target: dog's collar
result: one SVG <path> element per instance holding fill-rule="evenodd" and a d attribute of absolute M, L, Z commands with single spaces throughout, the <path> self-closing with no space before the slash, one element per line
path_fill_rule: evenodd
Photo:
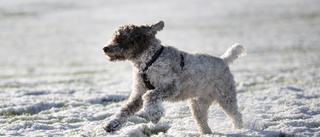
<path fill-rule="evenodd" d="M 160 46 L 162 47 L 155 53 L 151 59 L 152 60 L 149 60 L 146 64 L 145 69 L 144 67 L 143 72 L 145 72 L 158 58 L 161 54 L 164 48 L 164 46 Z"/>

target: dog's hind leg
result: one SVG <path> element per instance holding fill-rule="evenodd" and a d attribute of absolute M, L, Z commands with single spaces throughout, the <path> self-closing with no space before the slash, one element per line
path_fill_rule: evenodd
<path fill-rule="evenodd" d="M 242 128 L 243 124 L 242 120 L 242 116 L 240 112 L 238 110 L 236 95 L 235 93 L 230 95 L 229 95 L 222 98 L 218 98 L 217 101 L 219 104 L 223 109 L 226 115 L 231 118 L 232 121 L 235 128 L 239 129 Z"/>
<path fill-rule="evenodd" d="M 198 128 L 202 134 L 211 134 L 212 132 L 208 125 L 208 119 L 207 114 L 208 116 L 208 110 L 212 102 L 213 101 L 208 101 L 202 98 L 198 98 L 194 99 L 190 99 L 190 104 L 191 112 L 194 118 L 196 123 L 197 123 Z"/>

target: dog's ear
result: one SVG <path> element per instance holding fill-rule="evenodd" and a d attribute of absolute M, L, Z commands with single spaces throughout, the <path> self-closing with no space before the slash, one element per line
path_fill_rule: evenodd
<path fill-rule="evenodd" d="M 151 25 L 151 30 L 154 31 L 161 31 L 164 27 L 164 22 L 162 21 L 158 21 L 158 22 Z"/>
<path fill-rule="evenodd" d="M 148 25 L 149 29 L 148 29 L 147 33 L 155 35 L 158 31 L 161 31 L 164 27 L 164 22 L 162 21 L 158 21 L 158 22 L 151 25 Z"/>

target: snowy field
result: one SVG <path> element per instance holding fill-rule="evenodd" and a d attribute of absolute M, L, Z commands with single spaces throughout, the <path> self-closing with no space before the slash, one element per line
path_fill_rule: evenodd
<path fill-rule="evenodd" d="M 98 0 L 83 1 L 71 0 L 0 0 L 0 136 L 127 136 L 132 137 L 139 136 L 184 137 L 201 136 L 198 132 L 186 102 L 164 104 L 166 109 L 165 115 L 157 125 L 149 123 L 143 111 L 136 113 L 120 131 L 113 133 L 107 133 L 101 128 L 110 118 L 126 101 L 130 93 L 132 80 L 130 62 L 108 62 L 102 51 L 102 47 L 109 39 L 117 26 L 128 23 L 137 24 L 146 24 L 162 20 L 166 23 L 164 30 L 158 34 L 158 38 L 165 44 L 171 45 L 188 52 L 201 52 L 219 56 L 230 46 L 237 42 L 242 44 L 247 48 L 248 54 L 230 67 L 237 81 L 238 103 L 244 118 L 245 128 L 240 130 L 233 129 L 231 121 L 224 115 L 220 107 L 214 103 L 209 109 L 209 124 L 214 134 L 205 136 L 304 136 L 320 137 L 320 7 L 320 0 L 270 0 L 266 1 L 248 0 L 200 0 L 196 1 L 186 0 L 156 0 L 152 1 L 142 0 L 133 1 L 127 0 L 110 0 L 106 1 Z"/>

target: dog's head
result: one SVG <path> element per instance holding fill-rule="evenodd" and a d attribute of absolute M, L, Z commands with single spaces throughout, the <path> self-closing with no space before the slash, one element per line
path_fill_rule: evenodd
<path fill-rule="evenodd" d="M 164 22 L 163 21 L 159 21 L 159 22 L 149 25 L 144 25 L 138 26 L 130 24 L 129 25 L 125 25 L 118 27 L 116 31 L 114 33 L 109 43 L 103 49 L 103 50 L 107 56 L 108 56 L 110 61 L 124 60 L 128 60 L 133 59 L 137 57 L 145 50 L 146 50 L 151 43 L 155 38 L 155 36 L 157 32 L 162 30 L 164 26 Z"/>

